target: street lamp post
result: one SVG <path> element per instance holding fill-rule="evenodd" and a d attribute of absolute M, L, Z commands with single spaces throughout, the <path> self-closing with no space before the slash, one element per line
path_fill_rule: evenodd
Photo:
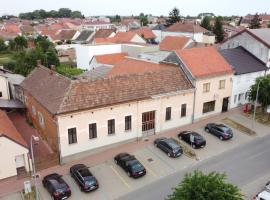
<path fill-rule="evenodd" d="M 35 193 L 36 199 L 37 200 L 39 200 L 37 187 L 36 178 L 36 174 L 35 163 L 34 159 L 33 146 L 33 140 L 37 142 L 39 141 L 39 137 L 33 135 L 32 134 L 30 143 L 31 147 L 31 151 L 32 163 L 33 172 L 32 176 L 34 180 Z"/>
<path fill-rule="evenodd" d="M 258 83 L 256 95 L 256 98 L 254 106 L 254 110 L 252 124 L 252 130 L 255 132 L 254 128 L 255 124 L 256 119 L 255 121 L 256 115 L 256 111 L 258 98 L 259 90 L 260 83 L 261 83 L 263 79 L 261 79 Z"/>

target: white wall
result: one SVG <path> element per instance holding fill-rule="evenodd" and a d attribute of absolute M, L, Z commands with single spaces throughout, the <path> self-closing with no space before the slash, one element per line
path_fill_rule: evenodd
<path fill-rule="evenodd" d="M 157 133 L 162 131 L 181 126 L 185 124 L 191 123 L 192 110 L 194 96 L 192 92 L 184 94 L 178 94 L 173 96 L 163 97 L 157 97 L 154 99 L 130 103 L 99 109 L 75 113 L 69 115 L 57 116 L 61 152 L 61 156 L 64 157 L 101 147 L 142 137 L 142 113 L 150 111 L 156 111 L 155 123 L 156 125 L 155 130 Z M 68 142 L 68 128 L 77 127 L 77 143 L 69 145 Z M 115 119 L 115 126 L 116 134 L 108 137 L 107 128 L 107 124 L 109 119 Z M 91 123 L 97 123 L 97 138 L 90 140 L 88 126 Z M 132 115 L 132 130 L 127 132 L 124 131 L 125 121 L 125 116 L 129 115 Z M 166 107 L 172 107 L 172 119 L 169 121 L 165 121 L 165 117 Z M 187 116 L 182 118 L 180 116 L 181 108 L 181 104 L 187 104 Z"/>
<path fill-rule="evenodd" d="M 195 119 L 200 119 L 198 118 L 206 117 L 213 114 L 221 113 L 222 109 L 223 98 L 230 97 L 231 97 L 232 91 L 232 82 L 231 80 L 232 74 L 230 75 L 226 75 L 209 78 L 202 79 L 196 80 L 196 87 L 195 108 L 195 114 L 194 112 Z M 205 113 L 203 115 L 203 104 L 206 102 L 215 101 L 213 100 L 217 101 L 215 103 L 215 110 L 211 112 Z M 205 93 L 203 91 L 203 84 L 205 83 L 210 83 L 210 91 Z M 221 80 L 225 80 L 225 89 L 219 89 L 219 81 Z M 230 104 L 229 102 L 228 107 Z"/>
<path fill-rule="evenodd" d="M 239 46 L 242 46 L 255 56 L 265 63 L 267 63 L 267 66 L 270 67 L 270 49 L 260 42 L 245 32 L 243 32 L 243 33 L 232 38 L 228 40 L 221 45 L 221 49 L 226 49 L 235 48 Z"/>
<path fill-rule="evenodd" d="M 0 99 L 4 99 L 9 100 L 10 98 L 8 83 L 8 81 L 6 77 L 1 75 L 0 73 L 0 92 L 2 92 L 2 97 L 0 97 Z"/>
<path fill-rule="evenodd" d="M 0 137 L 0 155 L 1 159 L 0 166 L 0 179 L 2 179 L 17 175 L 16 166 L 15 157 L 20 155 L 24 155 L 26 170 L 29 170 L 28 163 L 28 159 L 27 155 L 29 150 L 19 145 L 10 140 L 5 137 Z"/>
<path fill-rule="evenodd" d="M 146 41 L 141 37 L 137 34 L 135 34 L 135 35 L 131 40 L 131 42 L 136 43 L 146 44 Z"/>
<path fill-rule="evenodd" d="M 99 55 L 117 53 L 121 53 L 121 44 L 108 44 L 104 45 L 79 45 L 75 47 L 76 53 L 77 67 L 83 69 L 90 70 L 90 62 L 93 56 L 95 55 Z"/>
<path fill-rule="evenodd" d="M 265 72 L 263 71 L 259 71 L 261 72 L 257 72 L 239 75 L 235 75 L 232 77 L 233 83 L 232 93 L 231 97 L 230 106 L 232 108 L 242 105 L 249 102 L 248 99 L 245 98 L 247 93 L 252 85 L 254 84 L 257 77 L 264 76 Z M 238 100 L 239 96 L 240 96 L 240 100 Z M 244 94 L 242 95 L 240 95 L 240 94 Z"/>
<path fill-rule="evenodd" d="M 169 32 L 163 31 L 161 37 L 162 41 L 166 36 L 184 36 L 189 37 L 193 39 L 197 42 L 198 42 L 202 43 L 203 41 L 203 33 L 196 33 L 192 34 L 194 33 L 177 32 Z"/>

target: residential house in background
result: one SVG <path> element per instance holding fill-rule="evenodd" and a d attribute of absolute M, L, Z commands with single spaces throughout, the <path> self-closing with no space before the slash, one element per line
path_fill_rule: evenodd
<path fill-rule="evenodd" d="M 173 51 L 186 48 L 190 44 L 194 41 L 189 37 L 181 36 L 167 36 L 160 42 L 159 46 L 161 51 Z"/>
<path fill-rule="evenodd" d="M 222 43 L 220 47 L 222 49 L 228 49 L 235 48 L 239 46 L 241 46 L 258 58 L 263 62 L 269 67 L 270 67 L 270 28 L 265 28 L 267 29 L 246 29 L 240 32 L 229 38 Z"/>
<path fill-rule="evenodd" d="M 76 44 L 85 44 L 90 43 L 90 42 L 94 36 L 95 34 L 95 32 L 90 30 L 82 30 L 80 33 L 72 42 Z"/>
<path fill-rule="evenodd" d="M 99 21 L 90 21 L 88 22 L 84 22 L 81 26 L 81 30 L 86 30 L 97 31 L 101 29 L 111 29 L 116 28 L 113 26 L 115 25 L 109 22 Z"/>
<path fill-rule="evenodd" d="M 67 162 L 113 146 L 118 144 L 136 140 L 148 135 L 157 134 L 162 131 L 177 127 L 191 122 L 193 108 L 194 88 L 182 69 L 175 65 L 161 64 L 133 59 L 127 61 L 136 68 L 126 65 L 117 70 L 117 66 L 113 67 L 114 72 L 94 80 L 90 79 L 85 79 L 72 80 L 62 76 L 53 71 L 41 66 L 37 67 L 25 80 L 22 84 L 29 116 L 35 125 L 50 145 L 54 145 L 59 150 L 61 163 Z"/>
<path fill-rule="evenodd" d="M 145 40 L 146 40 L 147 43 L 151 44 L 155 44 L 156 42 L 155 43 L 156 36 L 151 29 L 146 27 L 142 27 L 142 28 L 134 30 L 132 31 L 138 34 L 140 36 Z"/>
<path fill-rule="evenodd" d="M 123 19 L 122 19 L 120 23 L 117 27 L 117 30 L 123 32 L 124 32 L 134 29 L 139 29 L 141 26 L 141 24 L 139 20 L 132 18 L 125 18 Z"/>
<path fill-rule="evenodd" d="M 13 73 L 0 67 L 0 108 L 6 109 L 11 108 L 24 108 L 23 101 L 23 95 L 21 89 L 20 84 L 24 79 L 24 77 L 22 75 L 16 74 Z"/>
<path fill-rule="evenodd" d="M 215 47 L 202 47 L 200 48 L 192 48 L 188 49 L 178 50 L 173 53 L 167 58 L 163 61 L 169 63 L 173 62 L 178 64 L 185 72 L 196 88 L 194 104 L 194 120 L 206 117 L 213 114 L 217 114 L 222 112 L 226 112 L 229 108 L 230 98 L 232 91 L 232 81 L 233 71 L 229 64 L 221 55 Z"/>
<path fill-rule="evenodd" d="M 130 31 L 128 32 L 117 32 L 115 36 L 110 38 L 96 38 L 94 42 L 94 43 L 98 44 L 99 43 L 131 43 L 142 44 L 146 44 L 146 40 L 138 34 L 134 32 Z"/>
<path fill-rule="evenodd" d="M 158 24 L 152 28 L 153 33 L 156 35 L 156 42 L 159 42 L 157 43 L 162 42 L 160 41 L 164 39 L 164 38 L 162 34 L 163 33 L 162 31 L 166 29 L 166 26 L 163 24 Z"/>
<path fill-rule="evenodd" d="M 126 56 L 128 56 L 128 54 L 126 53 L 115 53 L 113 54 L 96 55 L 95 55 L 90 62 L 90 69 L 92 69 L 97 68 L 97 67 L 106 65 L 113 66 L 120 61 Z"/>
<path fill-rule="evenodd" d="M 0 170 L 0 180 L 3 179 L 19 175 L 23 173 L 25 173 L 24 174 L 28 172 L 32 169 L 31 164 L 31 160 L 29 156 L 29 149 L 27 144 L 15 127 L 7 115 L 6 112 L 0 109 L 0 150 L 1 161 Z"/>
<path fill-rule="evenodd" d="M 210 32 L 202 27 L 198 24 L 193 22 L 179 22 L 170 26 L 164 30 L 162 32 L 162 37 L 161 39 L 165 38 L 167 36 L 184 36 L 192 38 L 194 41 L 202 43 L 207 43 L 214 44 L 215 42 L 215 36 L 211 34 L 209 34 Z"/>
<path fill-rule="evenodd" d="M 116 33 L 116 30 L 114 29 L 101 29 L 97 31 L 96 32 L 93 38 L 92 39 L 92 43 L 95 39 L 100 38 L 104 38 L 102 39 L 110 38 L 114 37 Z"/>
<path fill-rule="evenodd" d="M 241 46 L 231 49 L 225 49 L 220 51 L 220 52 L 230 65 L 234 71 L 234 75 L 232 78 L 232 83 L 233 83 L 231 99 L 230 104 L 230 109 L 244 104 L 249 102 L 248 97 L 249 92 L 250 88 L 255 82 L 256 78 L 260 77 L 265 75 L 265 74 L 268 69 L 264 63 L 252 54 L 242 47 Z"/>

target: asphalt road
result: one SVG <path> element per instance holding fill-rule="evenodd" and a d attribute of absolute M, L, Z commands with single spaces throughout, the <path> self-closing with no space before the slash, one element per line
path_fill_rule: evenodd
<path fill-rule="evenodd" d="M 246 190 L 248 190 L 250 194 L 255 194 L 258 190 L 258 185 L 254 186 L 254 180 L 260 180 L 267 175 L 269 176 L 270 168 L 270 135 L 262 138 L 256 138 L 250 142 L 246 143 L 224 153 L 217 156 L 201 162 L 195 165 L 194 166 L 167 176 L 152 183 L 129 193 L 117 199 L 120 200 L 163 200 L 172 192 L 171 188 L 175 187 L 179 183 L 183 177 L 185 173 L 190 172 L 196 169 L 200 169 L 206 172 L 215 171 L 222 172 L 226 172 L 228 176 L 228 181 L 233 183 Z M 250 196 L 245 198 L 250 200 Z M 265 183 L 258 183 L 261 184 L 263 185 Z"/>

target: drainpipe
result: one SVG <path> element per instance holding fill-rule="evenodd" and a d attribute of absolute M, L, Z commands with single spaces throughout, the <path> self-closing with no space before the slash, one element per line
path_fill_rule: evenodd
<path fill-rule="evenodd" d="M 195 104 L 196 100 L 196 90 L 197 92 L 196 81 L 195 84 L 195 88 L 194 93 L 193 106 L 192 120 L 192 125 L 194 123 L 195 119 L 195 108 L 196 102 Z"/>

